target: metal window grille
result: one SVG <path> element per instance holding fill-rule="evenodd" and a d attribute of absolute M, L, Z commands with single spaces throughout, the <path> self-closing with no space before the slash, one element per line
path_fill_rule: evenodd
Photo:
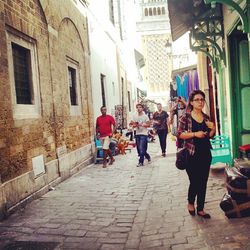
<path fill-rule="evenodd" d="M 29 50 L 14 43 L 12 43 L 13 62 L 14 72 L 15 85 L 16 95 L 16 100 L 17 104 L 32 104 L 33 100 L 32 76 L 31 63 L 31 59 L 30 50 Z"/>
<path fill-rule="evenodd" d="M 68 67 L 68 71 L 69 83 L 70 95 L 71 105 L 77 106 L 75 105 L 79 104 L 77 103 L 76 86 L 76 69 L 72 68 L 73 67 Z"/>
<path fill-rule="evenodd" d="M 106 106 L 106 102 L 105 91 L 105 75 L 101 74 L 100 78 L 101 76 L 101 87 L 102 101 L 102 106 Z"/>

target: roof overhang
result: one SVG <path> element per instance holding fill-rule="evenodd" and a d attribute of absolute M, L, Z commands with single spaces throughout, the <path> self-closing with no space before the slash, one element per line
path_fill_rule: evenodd
<path fill-rule="evenodd" d="M 191 30 L 193 22 L 198 16 L 200 17 L 210 9 L 210 5 L 205 4 L 203 0 L 168 0 L 168 7 L 170 23 L 171 28 L 172 40 L 174 41 L 176 40 L 188 31 Z"/>

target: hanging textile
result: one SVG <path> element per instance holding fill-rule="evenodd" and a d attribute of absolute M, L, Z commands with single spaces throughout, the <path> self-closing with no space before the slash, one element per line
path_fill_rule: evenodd
<path fill-rule="evenodd" d="M 182 76 L 178 75 L 176 76 L 177 90 L 177 95 L 180 96 L 184 97 L 185 100 L 189 99 L 188 98 L 188 76 L 189 75 L 185 74 Z"/>
<path fill-rule="evenodd" d="M 194 89 L 197 90 L 199 89 L 199 84 L 198 73 L 196 69 L 194 72 Z"/>
<path fill-rule="evenodd" d="M 199 82 L 198 73 L 196 69 L 191 69 L 193 70 L 189 70 L 176 75 L 175 78 L 175 79 L 177 86 L 177 96 L 181 96 L 186 100 L 188 100 L 188 97 L 190 93 L 194 90 L 198 90 L 200 86 Z"/>

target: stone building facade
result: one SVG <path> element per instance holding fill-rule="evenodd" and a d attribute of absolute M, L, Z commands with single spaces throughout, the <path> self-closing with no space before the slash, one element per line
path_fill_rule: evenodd
<path fill-rule="evenodd" d="M 1 48 L 0 61 L 1 65 L 0 72 L 1 83 L 0 88 L 0 173 L 1 177 L 0 196 L 1 215 L 14 207 L 18 203 L 29 199 L 36 192 L 46 192 L 50 186 L 61 181 L 69 176 L 91 160 L 92 152 L 93 121 L 90 78 L 87 21 L 84 11 L 84 1 L 62 0 L 58 1 L 38 0 L 18 0 L 8 1 L 0 0 L 0 44 Z"/>

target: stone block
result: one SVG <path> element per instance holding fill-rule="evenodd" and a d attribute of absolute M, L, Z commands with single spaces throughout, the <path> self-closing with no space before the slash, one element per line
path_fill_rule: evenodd
<path fill-rule="evenodd" d="M 16 155 L 18 153 L 23 151 L 23 145 L 21 144 L 22 145 L 18 145 L 12 146 L 10 148 L 10 156 Z"/>
<path fill-rule="evenodd" d="M 52 160 L 54 161 L 50 161 L 50 162 L 45 164 L 46 173 L 48 177 L 48 183 L 49 183 L 58 178 L 59 176 L 58 161 L 59 160 Z"/>
<path fill-rule="evenodd" d="M 0 148 L 5 148 L 6 146 L 6 139 L 0 139 Z"/>

